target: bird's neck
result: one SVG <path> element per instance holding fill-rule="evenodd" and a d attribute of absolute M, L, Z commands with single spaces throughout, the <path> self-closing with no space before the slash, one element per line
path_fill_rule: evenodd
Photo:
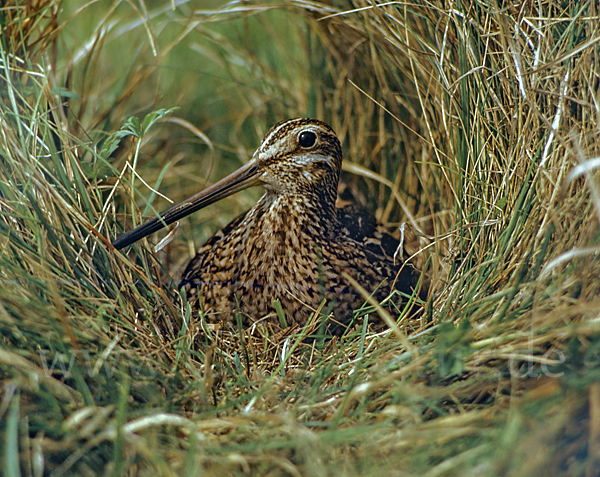
<path fill-rule="evenodd" d="M 337 218 L 335 204 L 335 197 L 323 197 L 306 195 L 282 194 L 267 191 L 253 209 L 251 213 L 254 222 L 254 226 L 266 232 L 276 234 L 282 231 L 296 230 L 297 232 L 326 238 L 335 232 L 337 225 Z"/>
<path fill-rule="evenodd" d="M 330 206 L 319 206 L 304 195 L 284 195 L 267 192 L 248 213 L 238 228 L 241 238 L 237 254 L 233 264 L 236 281 L 243 283 L 263 284 L 263 290 L 276 290 L 272 287 L 264 287 L 265 284 L 285 287 L 307 303 L 311 298 L 305 295 L 308 283 L 318 283 L 319 278 L 318 264 L 320 259 L 319 255 L 329 244 L 335 240 L 337 225 Z M 283 293 L 279 298 L 285 303 L 289 303 L 290 297 Z"/>

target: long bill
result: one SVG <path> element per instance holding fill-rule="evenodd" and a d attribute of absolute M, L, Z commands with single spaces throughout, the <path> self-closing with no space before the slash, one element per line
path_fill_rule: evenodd
<path fill-rule="evenodd" d="M 187 216 L 196 211 L 244 189 L 260 184 L 259 167 L 253 158 L 238 170 L 216 183 L 170 209 L 127 233 L 111 244 L 117 249 L 121 249 Z"/>

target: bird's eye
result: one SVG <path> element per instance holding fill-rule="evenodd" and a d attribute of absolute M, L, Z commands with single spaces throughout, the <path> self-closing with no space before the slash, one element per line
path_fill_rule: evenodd
<path fill-rule="evenodd" d="M 311 131 L 305 131 L 299 134 L 298 141 L 300 147 L 305 148 L 309 148 L 315 145 L 316 141 L 317 138 L 315 133 Z"/>

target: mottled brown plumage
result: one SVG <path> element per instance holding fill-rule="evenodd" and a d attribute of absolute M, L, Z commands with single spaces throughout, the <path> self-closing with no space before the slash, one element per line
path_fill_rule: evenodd
<path fill-rule="evenodd" d="M 268 316 L 277 321 L 273 304 L 276 299 L 280 301 L 288 321 L 303 324 L 324 299 L 333 309 L 335 321 L 346 325 L 364 300 L 347 282 L 342 273 L 348 274 L 380 299 L 390 294 L 393 288 L 409 294 L 415 281 L 415 269 L 392 259 L 397 244 L 391 236 L 378 231 L 374 219 L 355 207 L 335 208 L 336 195 L 341 169 L 342 155 L 340 143 L 333 130 L 323 122 L 311 119 L 294 119 L 278 123 L 267 134 L 251 160 L 238 171 L 200 193 L 129 233 L 114 243 L 115 248 L 121 248 L 196 210 L 238 191 L 256 185 L 261 186 L 267 191 L 252 209 L 219 231 L 202 247 L 183 273 L 182 281 L 194 306 L 217 313 L 222 320 L 232 320 L 239 310 L 248 322 Z"/>

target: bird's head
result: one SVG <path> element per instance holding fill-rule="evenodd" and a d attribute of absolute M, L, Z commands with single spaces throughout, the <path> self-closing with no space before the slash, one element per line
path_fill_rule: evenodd
<path fill-rule="evenodd" d="M 256 176 L 257 184 L 277 194 L 318 194 L 336 192 L 341 167 L 342 157 L 341 145 L 334 131 L 326 124 L 318 120 L 301 118 L 279 122 L 266 135 L 249 164 L 254 163 L 257 169 Z"/>
<path fill-rule="evenodd" d="M 211 186 L 126 234 L 113 243 L 118 250 L 190 214 L 237 192 L 253 186 L 261 186 L 271 193 L 278 195 L 304 195 L 329 207 L 334 207 L 342 160 L 341 145 L 335 133 L 326 123 L 312 119 L 300 118 L 280 122 L 271 128 L 249 162 L 233 173 Z"/>

